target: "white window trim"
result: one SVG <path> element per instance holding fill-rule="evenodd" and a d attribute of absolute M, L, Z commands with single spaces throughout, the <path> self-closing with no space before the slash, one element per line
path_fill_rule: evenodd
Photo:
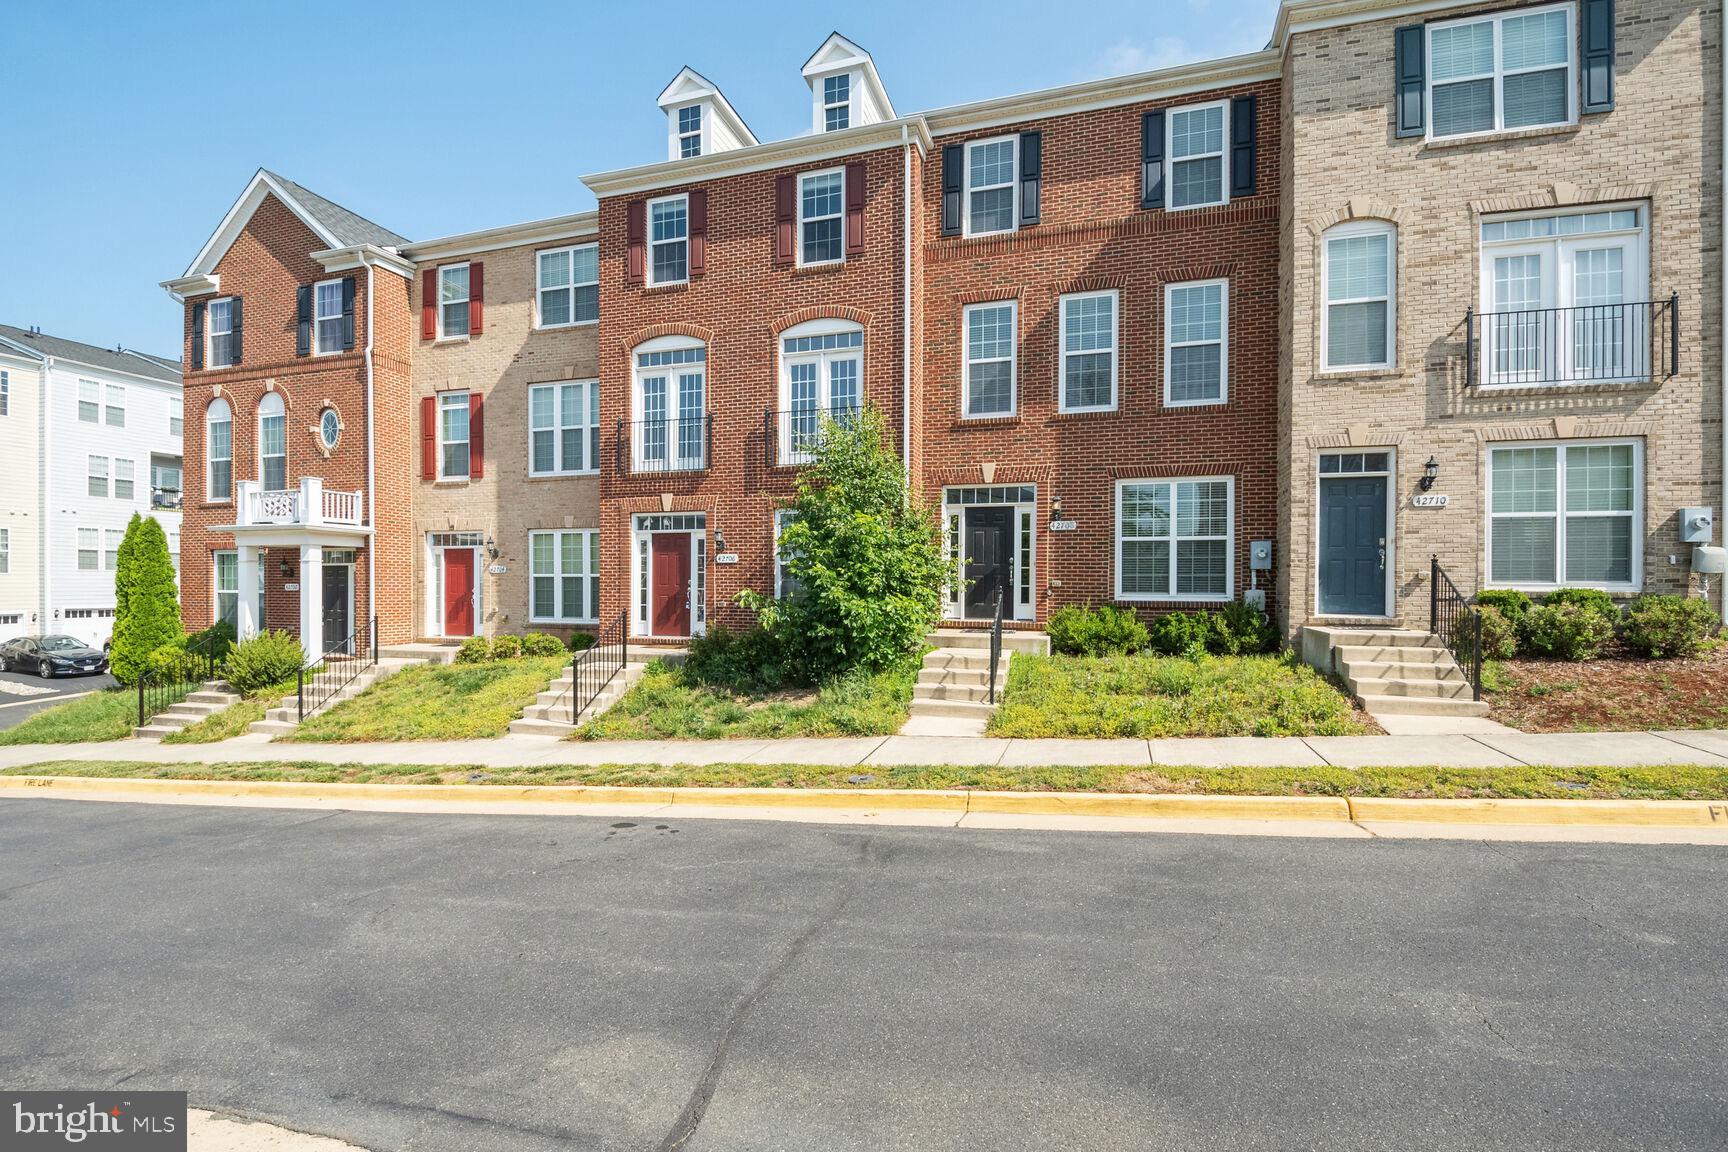
<path fill-rule="evenodd" d="M 1058 410 L 1060 414 L 1109 412 L 1117 410 L 1119 403 L 1121 356 L 1121 309 L 1120 292 L 1115 289 L 1064 294 L 1058 297 L 1057 370 L 1057 383 Z M 1088 299 L 1109 297 L 1112 302 L 1112 324 L 1110 398 L 1108 403 L 1099 405 L 1070 405 L 1066 393 L 1066 362 L 1070 355 L 1096 355 L 1099 349 L 1068 352 L 1066 345 L 1066 328 L 1069 303 Z"/>
<path fill-rule="evenodd" d="M 787 526 L 797 517 L 795 509 L 779 508 L 772 513 L 771 522 L 774 557 L 774 573 L 773 596 L 777 601 L 785 599 L 786 564 L 781 547 L 781 539 Z"/>
<path fill-rule="evenodd" d="M 114 498 L 131 501 L 136 499 L 136 472 L 135 461 L 131 459 L 115 458 L 112 463 L 112 489 Z M 123 481 L 131 487 L 130 495 L 120 496 L 119 485 Z M 121 472 L 123 466 L 127 475 L 122 477 Z"/>
<path fill-rule="evenodd" d="M 977 302 L 963 307 L 960 337 L 962 354 L 961 415 L 963 419 L 982 420 L 1011 418 L 1018 415 L 1018 338 L 1019 302 L 1016 297 L 1004 300 Z M 1006 411 L 972 414 L 970 410 L 971 383 L 970 368 L 974 363 L 993 363 L 1001 361 L 998 356 L 976 360 L 971 359 L 969 336 L 969 316 L 974 310 L 997 309 L 1005 306 L 1010 309 L 1013 333 L 1008 360 L 1010 367 L 1010 405 Z"/>
<path fill-rule="evenodd" d="M 463 341 L 471 338 L 471 331 L 466 331 L 460 334 L 447 335 L 445 329 L 445 307 L 459 304 L 471 309 L 472 297 L 472 262 L 465 261 L 438 266 L 436 280 L 437 297 L 436 302 L 437 340 Z M 452 271 L 458 268 L 468 268 L 470 277 L 466 294 L 459 300 L 445 301 L 443 291 L 444 276 L 447 271 Z M 470 312 L 470 330 L 472 325 Z"/>
<path fill-rule="evenodd" d="M 233 406 L 224 398 L 218 397 L 205 411 L 205 485 L 204 496 L 207 503 L 218 504 L 231 503 L 234 497 L 233 456 Z M 212 494 L 213 464 L 217 460 L 212 456 L 211 443 L 211 432 L 216 423 L 227 423 L 229 427 L 228 455 L 221 459 L 229 464 L 228 495 L 217 497 Z M 211 418 L 216 402 L 222 403 L 227 410 L 226 419 L 221 421 Z"/>
<path fill-rule="evenodd" d="M 111 482 L 112 471 L 110 457 L 92 454 L 87 456 L 87 478 L 86 495 L 97 496 L 104 499 L 109 497 L 112 491 Z M 90 492 L 90 482 L 98 479 L 102 481 L 103 489 L 100 494 Z M 100 475 L 98 475 L 98 462 L 100 462 Z"/>
<path fill-rule="evenodd" d="M 688 194 L 681 193 L 674 195 L 649 199 L 644 206 L 644 238 L 646 245 L 644 264 L 644 282 L 649 288 L 689 283 L 690 253 L 690 224 Z M 684 277 L 674 279 L 656 280 L 654 253 L 657 244 L 676 244 L 677 240 L 655 241 L 653 237 L 653 222 L 655 205 L 682 201 L 684 205 L 685 232 L 682 239 L 685 246 Z"/>
<path fill-rule="evenodd" d="M 854 83 L 852 72 L 841 72 L 822 77 L 819 82 L 822 86 L 819 102 L 819 118 L 816 126 L 817 132 L 843 131 L 856 126 L 851 115 Z M 827 80 L 843 77 L 847 78 L 847 96 L 844 100 L 831 101 L 827 100 Z M 827 128 L 828 111 L 839 108 L 846 108 L 847 123 L 843 127 L 831 129 Z"/>
<path fill-rule="evenodd" d="M 312 356 L 333 356 L 342 352 L 342 332 L 341 325 L 343 317 L 341 293 L 343 281 L 339 278 L 320 281 L 314 284 L 312 290 Z M 326 317 L 321 316 L 318 309 L 321 288 L 333 285 L 337 290 L 337 309 L 334 316 Z M 328 350 L 320 349 L 321 321 L 335 321 L 335 346 Z"/>
<path fill-rule="evenodd" d="M 1321 236 L 1320 319 L 1320 375 L 1341 374 L 1393 369 L 1397 363 L 1398 234 L 1396 226 L 1387 220 L 1362 220 L 1343 223 L 1326 230 Z M 1329 298 L 1330 269 L 1330 240 L 1384 234 L 1387 238 L 1387 293 L 1385 297 L 1361 297 L 1334 301 Z M 1344 365 L 1329 364 L 1330 308 L 1335 304 L 1371 303 L 1382 299 L 1387 303 L 1387 354 L 1383 361 Z"/>
<path fill-rule="evenodd" d="M 631 516 L 630 626 L 632 635 L 646 637 L 660 635 L 652 633 L 651 617 L 654 600 L 651 559 L 646 563 L 651 545 L 650 537 L 654 535 L 645 525 L 660 515 L 689 516 L 695 523 L 694 527 L 665 530 L 688 536 L 692 559 L 690 582 L 690 637 L 706 635 L 708 628 L 707 590 L 708 586 L 708 527 L 705 512 L 664 513 L 638 513 Z"/>
<path fill-rule="evenodd" d="M 1019 226 L 1018 191 L 1020 163 L 1020 142 L 1018 134 L 1009 134 L 968 141 L 964 146 L 962 157 L 963 176 L 962 185 L 962 233 L 963 237 L 1008 235 L 1017 232 Z M 1011 146 L 1010 178 L 1006 185 L 996 184 L 974 189 L 971 179 L 971 156 L 974 149 L 1007 141 Z M 972 224 L 972 196 L 975 191 L 993 190 L 1005 186 L 1012 189 L 1008 228 L 985 231 L 975 231 Z"/>
<path fill-rule="evenodd" d="M 666 375 L 666 407 L 667 467 L 650 469 L 656 472 L 667 471 L 678 472 L 702 470 L 711 462 L 714 446 L 708 442 L 707 417 L 710 404 L 710 395 L 707 388 L 707 359 L 693 365 L 672 365 L 649 368 L 642 367 L 638 359 L 641 354 L 691 348 L 709 349 L 704 341 L 684 336 L 666 336 L 650 340 L 631 349 L 631 472 L 650 471 L 642 453 L 644 414 L 643 376 Z M 692 368 L 699 370 L 702 377 L 703 405 L 698 417 L 703 423 L 703 460 L 698 462 L 676 455 L 674 445 L 681 445 L 680 427 L 682 423 L 677 377 L 681 374 L 690 374 Z"/>
<path fill-rule="evenodd" d="M 286 403 L 280 393 L 271 391 L 266 393 L 260 399 L 256 414 L 255 439 L 257 463 L 257 478 L 261 490 L 270 490 L 265 487 L 265 462 L 267 458 L 264 452 L 263 422 L 266 418 L 265 406 L 273 395 L 281 409 L 280 416 L 282 421 L 283 439 L 281 458 L 283 462 L 283 483 L 281 491 L 289 490 L 291 483 L 288 464 L 288 432 Z"/>
<path fill-rule="evenodd" d="M 102 392 L 100 382 L 81 378 L 78 383 L 77 418 L 79 422 L 100 424 L 103 418 L 102 407 Z M 83 414 L 84 405 L 94 405 L 94 414 L 87 419 Z M 86 391 L 95 393 L 93 398 L 86 398 Z"/>
<path fill-rule="evenodd" d="M 0 574 L 9 573 L 9 562 L 10 550 L 9 529 L 0 528 Z"/>
<path fill-rule="evenodd" d="M 1230 286 L 1227 277 L 1208 280 L 1176 282 L 1165 285 L 1164 302 L 1164 346 L 1163 350 L 1164 406 L 1168 408 L 1192 408 L 1223 405 L 1229 403 L 1230 329 Z M 1176 288 L 1208 287 L 1213 285 L 1220 287 L 1221 310 L 1220 319 L 1220 373 L 1218 397 L 1180 401 L 1172 399 L 1171 386 L 1172 352 L 1178 345 L 1171 340 L 1170 316 L 1172 295 Z M 1208 340 L 1182 342 L 1181 347 L 1197 346 L 1214 343 Z"/>
<path fill-rule="evenodd" d="M 5 370 L 0 370 L 0 416 L 9 415 L 10 389 L 10 379 L 9 372 Z"/>
<path fill-rule="evenodd" d="M 598 314 L 594 319 L 584 320 L 575 319 L 575 289 L 598 284 L 598 259 L 596 259 L 596 275 L 594 280 L 576 281 L 575 276 L 575 261 L 576 253 L 585 249 L 598 249 L 598 244 L 589 243 L 537 250 L 535 256 L 536 287 L 534 304 L 535 326 L 536 330 L 553 330 L 598 325 Z M 557 324 L 549 324 L 544 321 L 542 313 L 542 300 L 544 292 L 566 290 L 570 295 L 570 321 Z M 567 253 L 570 257 L 571 279 L 567 284 L 548 286 L 541 281 L 541 257 Z"/>
<path fill-rule="evenodd" d="M 1230 100 L 1220 100 L 1171 108 L 1166 112 L 1164 150 L 1165 162 L 1165 211 L 1186 211 L 1226 205 L 1230 202 L 1230 163 L 1231 129 Z M 1214 107 L 1222 108 L 1221 148 L 1217 153 L 1203 153 L 1177 158 L 1173 152 L 1174 128 L 1177 115 L 1209 109 Z M 1175 167 L 1177 163 L 1201 160 L 1217 154 L 1220 160 L 1219 200 L 1180 206 L 1174 205 Z"/>
<path fill-rule="evenodd" d="M 528 476 L 536 477 L 596 475 L 599 471 L 597 454 L 585 467 L 575 468 L 566 467 L 563 455 L 563 432 L 572 427 L 580 430 L 583 455 L 587 455 L 592 444 L 591 430 L 599 426 L 588 422 L 587 417 L 592 410 L 592 394 L 599 389 L 599 380 L 591 379 L 537 383 L 529 386 L 528 427 Z M 534 465 L 533 439 L 536 432 L 549 430 L 553 433 L 553 451 L 555 466 L 552 470 L 537 470 Z M 569 385 L 585 388 L 580 406 L 582 421 L 573 425 L 565 425 L 562 420 L 561 390 Z M 534 393 L 543 389 L 552 390 L 554 423 L 548 429 L 537 429 L 533 423 L 533 407 Z"/>
<path fill-rule="evenodd" d="M 1636 438 L 1585 438 L 1567 439 L 1497 441 L 1486 446 L 1482 457 L 1483 495 L 1483 587 L 1513 589 L 1541 594 L 1563 587 L 1591 588 L 1613 593 L 1635 594 L 1643 591 L 1644 559 L 1644 501 L 1645 469 L 1643 440 Z M 1631 523 L 1631 581 L 1624 583 L 1610 583 L 1571 581 L 1566 578 L 1566 554 L 1565 525 L 1568 517 L 1591 518 L 1626 517 L 1628 513 L 1567 513 L 1566 508 L 1566 449 L 1579 446 L 1608 447 L 1629 445 L 1632 449 L 1633 469 Z M 1492 545 L 1493 523 L 1496 518 L 1529 519 L 1550 516 L 1556 523 L 1555 583 L 1504 583 L 1493 581 Z M 1556 450 L 1556 510 L 1551 513 L 1493 513 L 1493 453 L 1497 450 L 1552 448 Z"/>
<path fill-rule="evenodd" d="M 444 414 L 447 407 L 461 407 L 472 420 L 471 394 L 465 390 L 440 392 L 436 406 L 437 426 L 437 482 L 463 483 L 472 479 L 472 427 L 468 427 L 468 438 L 462 441 L 446 440 Z M 462 442 L 468 448 L 464 455 L 465 465 L 463 472 L 459 474 L 446 472 L 446 446 Z M 460 397 L 460 404 L 448 403 Z"/>
<path fill-rule="evenodd" d="M 948 578 L 944 585 L 942 614 L 944 619 L 966 619 L 963 593 L 965 558 L 960 549 L 960 537 L 950 537 L 950 523 L 957 522 L 959 535 L 964 536 L 965 511 L 972 508 L 1007 507 L 1014 511 L 1013 528 L 1015 555 L 1006 592 L 1005 619 L 1032 620 L 1036 618 L 1039 555 L 1038 532 L 1038 490 L 1035 484 L 988 485 L 958 484 L 943 487 L 940 510 L 943 539 L 944 562 L 948 569 Z M 1034 496 L 1030 502 L 1004 503 L 954 503 L 949 496 L 960 487 L 1032 487 Z M 1020 549 L 1024 517 L 1030 517 L 1030 551 L 1023 554 Z"/>
<path fill-rule="evenodd" d="M 100 571 L 102 558 L 101 552 L 102 542 L 100 529 L 80 527 L 75 529 L 75 561 L 76 571 Z M 94 559 L 92 565 L 86 569 L 83 563 L 84 553 L 90 553 Z M 84 541 L 88 538 L 92 544 L 87 548 Z"/>
<path fill-rule="evenodd" d="M 1579 122 L 1577 19 L 1576 8 L 1572 2 L 1539 7 L 1510 9 L 1428 24 L 1424 33 L 1424 60 L 1431 63 L 1424 68 L 1425 77 L 1426 141 L 1452 141 L 1486 137 L 1507 132 L 1537 131 L 1574 125 Z M 1553 11 L 1565 11 L 1567 19 L 1566 41 L 1568 46 L 1566 91 L 1568 114 L 1564 121 L 1511 128 L 1504 127 L 1504 81 L 1508 74 L 1503 67 L 1502 24 L 1508 18 L 1538 15 Z M 1435 30 L 1487 22 L 1493 25 L 1493 72 L 1485 74 L 1439 81 L 1440 87 L 1481 79 L 1491 79 L 1494 105 L 1494 127 L 1476 132 L 1436 135 L 1434 131 L 1433 94 L 1436 86 L 1431 65 L 1433 54 L 1432 41 Z M 1509 75 L 1555 70 L 1556 64 L 1517 70 Z"/>
<path fill-rule="evenodd" d="M 1113 590 L 1116 601 L 1156 603 L 1226 603 L 1234 601 L 1235 561 L 1235 536 L 1237 515 L 1234 475 L 1125 478 L 1116 481 L 1112 528 L 1113 544 Z M 1178 576 L 1178 541 L 1185 539 L 1211 539 L 1211 537 L 1180 537 L 1175 534 L 1178 498 L 1175 489 L 1179 484 L 1225 482 L 1229 507 L 1228 528 L 1225 538 L 1225 590 L 1224 594 L 1125 593 L 1122 586 L 1123 539 L 1121 529 L 1124 488 L 1129 485 L 1166 484 L 1171 487 L 1171 516 L 1172 534 L 1167 538 L 1170 542 L 1170 587 L 1174 589 Z"/>
<path fill-rule="evenodd" d="M 797 176 L 796 191 L 796 219 L 797 229 L 795 250 L 797 267 L 819 267 L 846 263 L 846 214 L 847 210 L 845 170 L 842 166 L 801 173 Z M 826 260 L 806 260 L 805 255 L 804 224 L 812 222 L 837 218 L 839 222 L 840 256 Z M 840 205 L 838 213 L 808 218 L 804 214 L 805 199 L 803 193 L 806 181 L 825 176 L 839 176 Z"/>
<path fill-rule="evenodd" d="M 785 352 L 786 341 L 806 337 L 845 333 L 863 334 L 863 327 L 855 322 L 822 317 L 781 331 L 776 338 L 779 413 L 790 413 L 792 406 L 790 394 L 792 365 L 813 362 L 817 367 L 816 411 L 819 416 L 834 412 L 832 389 L 832 364 L 836 361 L 855 359 L 858 363 L 857 384 L 857 411 L 865 407 L 865 350 L 861 339 L 859 347 L 792 353 Z M 776 432 L 778 441 L 776 460 L 793 465 L 809 463 L 813 457 L 810 451 L 793 449 L 790 415 L 780 419 Z"/>
<path fill-rule="evenodd" d="M 205 366 L 208 370 L 234 366 L 233 360 L 217 364 L 214 354 L 214 341 L 218 335 L 232 335 L 232 304 L 236 297 L 217 297 L 209 302 L 205 312 Z M 214 323 L 215 310 L 214 305 L 223 303 L 229 304 L 229 327 L 219 334 L 215 328 Z"/>
<path fill-rule="evenodd" d="M 670 125 L 672 137 L 672 147 L 670 159 L 674 160 L 694 158 L 707 155 L 710 151 L 709 142 L 709 123 L 711 118 L 709 110 L 702 102 L 695 102 L 672 109 L 670 113 Z M 682 131 L 682 112 L 692 108 L 698 113 L 698 126 L 695 132 Z M 685 156 L 682 148 L 684 140 L 693 137 L 698 141 L 697 152 L 690 156 Z"/>
<path fill-rule="evenodd" d="M 124 384 L 106 383 L 103 389 L 103 426 L 124 428 L 126 423 L 126 390 Z M 118 423 L 112 418 L 116 411 L 119 415 Z M 117 392 L 118 403 L 113 402 Z"/>
<path fill-rule="evenodd" d="M 239 619 L 240 571 L 238 550 L 216 550 L 211 553 L 211 594 L 212 625 L 222 619 L 221 606 L 223 595 L 234 595 L 236 607 L 235 618 Z M 225 556 L 234 556 L 235 587 L 230 591 L 222 588 L 220 582 L 221 567 L 219 558 Z"/>
<path fill-rule="evenodd" d="M 597 585 L 590 584 L 600 573 L 588 570 L 589 561 L 597 557 L 593 542 L 598 536 L 598 529 L 536 529 L 529 532 L 528 566 L 529 570 L 529 618 L 531 623 L 562 624 L 593 624 L 598 622 L 598 595 L 589 595 L 591 590 L 597 593 Z M 563 615 L 564 579 L 575 578 L 583 581 L 584 599 L 590 601 L 591 612 L 586 615 Z M 580 548 L 584 567 L 580 574 L 562 572 L 562 536 L 573 535 L 581 538 Z M 554 571 L 548 576 L 534 571 L 534 537 L 549 536 L 553 538 Z M 534 614 L 536 579 L 553 579 L 554 605 L 558 615 L 544 616 Z"/>

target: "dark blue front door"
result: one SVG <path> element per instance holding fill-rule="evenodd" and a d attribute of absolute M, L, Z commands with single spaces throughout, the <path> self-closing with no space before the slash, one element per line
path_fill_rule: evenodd
<path fill-rule="evenodd" d="M 1387 478 L 1383 476 L 1339 476 L 1320 479 L 1319 610 L 1325 615 L 1379 616 L 1386 615 L 1386 565 Z"/>

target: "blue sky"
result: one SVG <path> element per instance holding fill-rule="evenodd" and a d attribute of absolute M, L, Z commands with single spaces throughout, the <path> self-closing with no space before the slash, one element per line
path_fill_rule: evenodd
<path fill-rule="evenodd" d="M 7 40 L 33 50 L 11 53 L 0 92 L 11 159 L 0 192 L 0 321 L 89 342 L 177 355 L 179 310 L 157 283 L 181 273 L 258 166 L 270 168 L 404 235 L 419 239 L 584 210 L 594 205 L 579 176 L 663 158 L 665 124 L 654 98 L 686 62 L 717 83 L 762 140 L 808 131 L 809 98 L 798 68 L 834 27 L 833 9 L 803 3 L 634 5 L 622 3 L 202 4 L 20 0 L 6 15 Z M 841 17 L 837 29 L 870 50 L 899 113 L 1259 49 L 1269 35 L 1277 0 L 1095 0 L 1053 8 L 1047 0 L 976 4 L 876 0 Z"/>

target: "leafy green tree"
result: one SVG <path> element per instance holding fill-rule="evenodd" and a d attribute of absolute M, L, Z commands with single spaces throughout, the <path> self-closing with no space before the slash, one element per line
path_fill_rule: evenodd
<path fill-rule="evenodd" d="M 781 602 L 747 594 L 744 599 L 779 644 L 789 678 L 814 683 L 859 667 L 874 671 L 894 664 L 916 651 L 939 618 L 945 571 L 938 517 L 908 492 L 900 459 L 887 445 L 882 417 L 867 410 L 856 419 L 840 423 L 825 421 L 811 464 L 798 478 L 798 493 L 790 508 L 794 515 L 781 536 L 780 547 L 793 592 Z"/>
<path fill-rule="evenodd" d="M 134 684 L 147 665 L 151 653 L 183 635 L 174 572 L 165 533 L 156 519 L 134 513 L 118 550 L 116 573 L 116 613 L 110 657 L 112 674 L 123 684 Z"/>

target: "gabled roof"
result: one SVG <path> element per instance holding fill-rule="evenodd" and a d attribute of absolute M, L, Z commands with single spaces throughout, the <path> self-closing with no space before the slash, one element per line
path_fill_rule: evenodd
<path fill-rule="evenodd" d="M 882 118 L 891 120 L 897 118 L 869 51 L 835 30 L 806 62 L 800 73 L 808 80 L 832 73 L 856 68 L 862 72 L 865 86 L 881 110 Z"/>
<path fill-rule="evenodd" d="M 275 180 L 307 210 L 318 218 L 338 241 L 337 248 L 370 244 L 385 248 L 399 248 L 408 244 L 408 239 L 372 222 L 278 174 L 261 169 L 263 174 Z"/>
<path fill-rule="evenodd" d="M 182 277 L 209 276 L 267 195 L 274 195 L 331 250 L 369 245 L 394 250 L 409 243 L 407 239 L 348 210 L 290 180 L 260 168 Z"/>
<path fill-rule="evenodd" d="M 759 143 L 757 138 L 716 85 L 688 66 L 684 66 L 668 85 L 664 88 L 657 101 L 658 105 L 665 109 L 703 99 L 711 100 L 717 112 L 723 117 L 745 147 Z"/>
<path fill-rule="evenodd" d="M 178 385 L 181 381 L 181 365 L 178 361 L 121 348 L 103 348 L 7 325 L 0 325 L 0 344 L 39 359 L 49 357 L 70 361 L 96 368 L 155 379 Z"/>

